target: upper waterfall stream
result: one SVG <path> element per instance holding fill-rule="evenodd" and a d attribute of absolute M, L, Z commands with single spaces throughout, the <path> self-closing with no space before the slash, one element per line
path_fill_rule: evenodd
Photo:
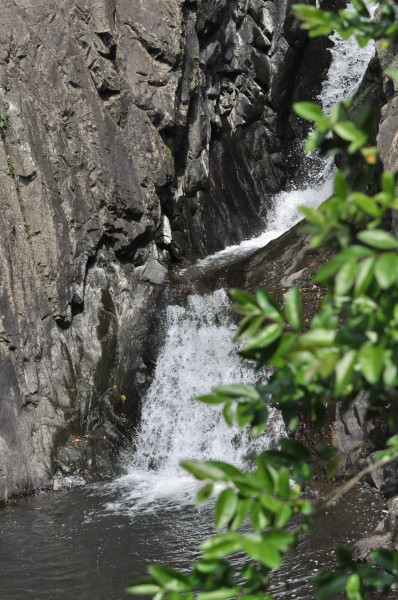
<path fill-rule="evenodd" d="M 333 179 L 335 171 L 334 158 L 325 158 L 321 160 L 308 156 L 305 160 L 299 177 L 300 181 L 291 183 L 288 189 L 275 195 L 264 232 L 257 237 L 243 241 L 239 244 L 228 247 L 215 254 L 198 261 L 195 265 L 184 270 L 187 276 L 214 266 L 218 267 L 230 264 L 236 260 L 241 259 L 264 247 L 270 242 L 280 236 L 299 222 L 302 218 L 299 211 L 299 206 L 304 204 L 316 208 L 333 193 Z M 352 97 L 358 89 L 370 60 L 374 56 L 375 48 L 373 41 L 363 49 L 359 49 L 352 37 L 349 41 L 344 41 L 336 33 L 331 37 L 335 44 L 331 50 L 332 60 L 318 100 L 327 115 L 335 103 L 343 99 Z"/>

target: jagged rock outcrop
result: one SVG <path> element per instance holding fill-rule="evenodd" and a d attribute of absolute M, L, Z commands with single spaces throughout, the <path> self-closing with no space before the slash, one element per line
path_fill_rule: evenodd
<path fill-rule="evenodd" d="M 100 475 L 107 471 L 104 461 L 96 460 L 102 444 L 105 456 L 122 440 L 134 421 L 151 368 L 157 332 L 155 315 L 170 260 L 207 253 L 252 232 L 260 225 L 265 197 L 278 189 L 286 175 L 287 144 L 295 137 L 288 118 L 295 83 L 313 95 L 328 60 L 324 42 L 315 42 L 317 59 L 306 72 L 305 57 L 314 56 L 290 13 L 288 0 L 149 0 L 138 2 L 123 0 L 66 0 L 62 2 L 15 0 L 2 3 L 2 27 L 0 35 L 0 200 L 2 228 L 0 255 L 0 500 L 46 483 L 56 467 L 66 474 L 74 472 L 76 448 L 84 444 L 83 460 L 94 463 Z"/>

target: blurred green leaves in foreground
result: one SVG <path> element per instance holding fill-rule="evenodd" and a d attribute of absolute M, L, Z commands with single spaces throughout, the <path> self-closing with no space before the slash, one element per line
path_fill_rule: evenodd
<path fill-rule="evenodd" d="M 398 423 L 398 241 L 390 227 L 392 210 L 398 210 L 397 177 L 395 173 L 381 171 L 377 149 L 371 144 L 375 118 L 368 106 L 356 113 L 355 119 L 350 118 L 350 101 L 339 102 L 327 116 L 317 104 L 309 102 L 295 104 L 297 115 L 315 124 L 305 149 L 323 156 L 336 156 L 339 167 L 334 178 L 334 194 L 316 210 L 303 206 L 302 210 L 314 249 L 327 244 L 334 256 L 315 273 L 314 282 L 323 294 L 319 310 L 304 327 L 302 294 L 298 286 L 290 287 L 281 306 L 263 289 L 254 295 L 238 290 L 231 290 L 236 312 L 243 317 L 235 338 L 241 345 L 240 355 L 252 361 L 258 372 L 273 372 L 255 387 L 238 384 L 215 388 L 212 392 L 199 398 L 202 402 L 219 405 L 227 424 L 247 428 L 253 437 L 261 436 L 267 427 L 270 403 L 280 409 L 288 432 L 277 450 L 269 450 L 248 458 L 246 471 L 219 461 L 183 461 L 182 465 L 202 484 L 197 496 L 199 503 L 215 498 L 214 523 L 218 533 L 202 543 L 200 557 L 186 573 L 161 565 L 151 565 L 147 578 L 129 583 L 128 592 L 139 595 L 152 595 L 157 600 L 221 600 L 232 598 L 247 600 L 270 600 L 269 573 L 280 566 L 285 556 L 296 544 L 301 535 L 310 533 L 314 518 L 322 509 L 322 503 L 315 506 L 301 496 L 314 471 L 314 455 L 295 435 L 303 410 L 313 428 L 322 428 L 338 410 L 348 410 L 361 390 L 367 393 L 369 419 L 381 415 L 395 431 Z M 336 30 L 344 40 L 354 35 L 360 47 L 372 39 L 379 40 L 383 49 L 398 41 L 398 28 L 395 3 L 381 2 L 375 21 L 363 0 L 352 0 L 352 7 L 334 13 L 307 4 L 293 6 L 294 13 L 310 36 L 327 35 Z M 386 590 L 398 582 L 398 554 L 387 550 L 373 551 L 369 563 L 356 564 L 351 548 L 336 548 L 337 568 L 317 574 L 312 580 L 315 598 L 323 598 L 343 591 L 350 600 L 364 600 L 372 590 Z M 316 461 L 331 478 L 340 464 L 337 453 L 328 439 L 316 446 Z M 385 450 L 378 453 L 373 470 L 395 459 L 398 454 L 398 437 L 392 437 Z M 235 555 L 247 558 L 234 567 L 230 559 Z M 395 72 L 391 70 L 386 73 L 395 78 Z"/>

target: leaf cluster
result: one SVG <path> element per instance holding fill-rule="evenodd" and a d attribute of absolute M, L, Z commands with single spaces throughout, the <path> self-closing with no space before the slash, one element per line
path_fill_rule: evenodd
<path fill-rule="evenodd" d="M 352 7 L 333 12 L 324 10 L 308 4 L 297 4 L 292 7 L 293 13 L 301 22 L 301 28 L 307 31 L 310 37 L 327 36 L 336 31 L 344 41 L 354 35 L 358 44 L 362 48 L 366 46 L 370 40 L 382 40 L 385 47 L 398 41 L 398 25 L 396 21 L 396 5 L 386 0 L 377 3 L 381 6 L 375 21 L 372 16 L 364 0 L 351 0 Z"/>

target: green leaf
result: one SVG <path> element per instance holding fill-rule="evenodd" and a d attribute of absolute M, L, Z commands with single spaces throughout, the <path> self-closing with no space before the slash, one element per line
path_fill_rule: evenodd
<path fill-rule="evenodd" d="M 362 0 L 351 0 L 351 2 L 354 7 L 357 11 L 359 15 L 365 18 L 370 18 L 370 15 L 366 5 L 364 1 Z"/>
<path fill-rule="evenodd" d="M 201 462 L 186 460 L 180 462 L 182 467 L 193 475 L 196 479 L 200 480 L 204 480 L 208 479 L 218 481 L 228 481 L 228 475 L 221 469 L 211 461 L 205 462 Z"/>
<path fill-rule="evenodd" d="M 281 498 L 286 499 L 290 499 L 290 484 L 289 471 L 285 467 L 279 468 L 278 487 L 278 493 Z"/>
<path fill-rule="evenodd" d="M 314 121 L 321 130 L 323 129 L 326 130 L 328 126 L 328 119 L 324 115 L 322 110 L 320 106 L 315 103 L 311 102 L 301 102 L 293 105 L 294 111 L 302 118 L 309 121 Z"/>
<path fill-rule="evenodd" d="M 384 348 L 366 343 L 358 352 L 358 360 L 362 374 L 367 381 L 371 384 L 375 384 L 379 381 L 383 367 L 384 361 Z"/>
<path fill-rule="evenodd" d="M 381 180 L 382 180 L 382 185 L 383 191 L 387 194 L 392 196 L 395 194 L 396 180 L 394 174 L 388 171 L 384 171 L 386 172 L 383 172 Z"/>
<path fill-rule="evenodd" d="M 303 515 L 308 516 L 312 516 L 315 511 L 314 506 L 308 501 L 303 500 L 299 502 L 299 504 L 300 510 Z"/>
<path fill-rule="evenodd" d="M 242 290 L 234 288 L 230 290 L 230 294 L 235 301 L 242 305 L 250 304 L 254 305 L 256 304 L 254 296 Z"/>
<path fill-rule="evenodd" d="M 259 307 L 262 311 L 265 317 L 271 320 L 279 321 L 279 322 L 283 321 L 282 315 L 275 305 L 275 304 L 268 294 L 262 289 L 258 289 L 256 293 L 256 297 L 257 303 Z"/>
<path fill-rule="evenodd" d="M 346 586 L 346 592 L 348 600 L 364 600 L 360 591 L 361 587 L 361 583 L 359 575 L 355 573 L 349 576 Z"/>
<path fill-rule="evenodd" d="M 327 347 L 333 343 L 335 339 L 336 332 L 333 330 L 324 329 L 320 328 L 316 328 L 309 331 L 301 336 L 298 340 L 299 346 L 305 346 L 303 347 L 312 346 Z"/>
<path fill-rule="evenodd" d="M 394 253 L 389 252 L 381 255 L 377 261 L 375 267 L 375 276 L 379 285 L 382 289 L 386 289 L 390 288 L 393 284 L 397 282 L 398 270 L 398 256 Z"/>
<path fill-rule="evenodd" d="M 249 398 L 255 400 L 259 400 L 259 394 L 257 390 L 251 386 L 243 384 L 237 383 L 236 384 L 232 384 L 216 387 L 212 391 L 219 396 L 223 396 L 225 402 L 225 399 L 232 400 L 232 399 Z"/>
<path fill-rule="evenodd" d="M 292 509 L 289 504 L 282 504 L 276 513 L 274 521 L 274 525 L 279 528 L 283 527 L 287 524 L 290 519 L 292 515 Z"/>
<path fill-rule="evenodd" d="M 320 36 L 326 36 L 326 37 L 332 32 L 332 28 L 329 24 L 321 25 L 311 27 L 309 31 L 309 36 L 310 38 L 314 38 Z"/>
<path fill-rule="evenodd" d="M 274 529 L 264 535 L 263 538 L 268 544 L 272 545 L 279 550 L 283 552 L 287 551 L 293 544 L 295 539 L 293 535 L 286 531 Z"/>
<path fill-rule="evenodd" d="M 239 588 L 235 587 L 229 588 L 221 587 L 216 590 L 208 592 L 202 592 L 197 595 L 197 600 L 226 600 L 235 596 Z"/>
<path fill-rule="evenodd" d="M 225 474 L 227 478 L 226 481 L 235 481 L 237 477 L 238 479 L 246 475 L 246 474 L 241 471 L 233 465 L 220 461 L 212 461 L 207 461 L 206 465 L 207 464 L 211 464 Z"/>
<path fill-rule="evenodd" d="M 358 264 L 355 285 L 355 296 L 359 296 L 365 293 L 373 280 L 375 261 L 375 257 L 372 256 L 365 259 Z"/>
<path fill-rule="evenodd" d="M 299 207 L 300 212 L 305 216 L 306 220 L 310 223 L 321 226 L 325 224 L 325 218 L 321 211 L 312 208 L 304 205 L 303 205 Z"/>
<path fill-rule="evenodd" d="M 262 315 L 255 317 L 256 316 L 247 315 L 243 318 L 236 333 L 234 337 L 234 341 L 238 341 L 244 337 L 249 337 L 256 333 L 259 328 L 263 323 L 264 319 L 264 315 L 260 314 Z"/>
<path fill-rule="evenodd" d="M 330 279 L 338 270 L 344 263 L 346 259 L 343 255 L 342 257 L 340 252 L 336 257 L 333 258 L 328 261 L 319 269 L 314 278 L 315 283 L 327 283 Z"/>
<path fill-rule="evenodd" d="M 227 532 L 229 533 L 220 534 L 212 537 L 205 540 L 201 545 L 205 558 L 221 558 L 237 552 L 242 548 L 241 543 L 241 536 L 234 532 Z"/>
<path fill-rule="evenodd" d="M 196 400 L 207 404 L 220 404 L 225 402 L 227 398 L 214 394 L 210 394 L 208 395 L 203 395 L 196 397 Z"/>
<path fill-rule="evenodd" d="M 354 192 L 351 196 L 357 206 L 362 209 L 365 213 L 371 216 L 376 217 L 380 216 L 381 212 L 377 204 L 376 200 L 372 197 L 368 196 L 365 194 L 358 192 Z"/>
<path fill-rule="evenodd" d="M 230 528 L 234 530 L 238 529 L 242 524 L 248 515 L 252 506 L 252 502 L 253 502 L 251 498 L 244 499 L 240 499 L 239 498 L 235 516 L 231 523 Z"/>
<path fill-rule="evenodd" d="M 361 137 L 359 137 L 349 145 L 347 149 L 350 154 L 354 154 L 357 151 L 361 149 L 367 141 L 368 137 L 364 132 Z"/>
<path fill-rule="evenodd" d="M 365 48 L 366 46 L 369 42 L 371 38 L 367 35 L 356 35 L 356 40 L 360 48 Z"/>
<path fill-rule="evenodd" d="M 257 466 L 258 470 L 257 473 L 260 483 L 266 492 L 270 493 L 274 492 L 277 480 L 277 477 L 275 477 L 273 472 L 270 467 L 266 463 L 265 458 L 261 456 L 257 458 Z"/>
<path fill-rule="evenodd" d="M 334 188 L 336 196 L 337 196 L 341 199 L 346 199 L 348 192 L 347 183 L 346 185 L 345 179 L 341 171 L 337 170 L 335 175 L 334 184 Z"/>
<path fill-rule="evenodd" d="M 269 524 L 270 520 L 259 503 L 255 502 L 252 508 L 252 520 L 253 528 L 256 532 L 260 532 L 266 528 Z"/>
<path fill-rule="evenodd" d="M 229 427 L 232 427 L 233 425 L 234 420 L 233 415 L 233 409 L 231 405 L 232 404 L 225 404 L 223 408 L 223 416 L 226 423 Z"/>
<path fill-rule="evenodd" d="M 293 286 L 288 292 L 285 296 L 285 314 L 287 320 L 294 330 L 299 330 L 302 326 L 302 305 L 301 294 L 300 290 L 298 286 Z"/>
<path fill-rule="evenodd" d="M 262 494 L 260 498 L 260 501 L 263 506 L 268 510 L 273 513 L 278 514 L 279 511 L 283 505 L 283 503 L 278 499 L 272 496 L 266 494 Z"/>
<path fill-rule="evenodd" d="M 330 479 L 335 476 L 336 473 L 341 463 L 341 457 L 339 456 L 334 456 L 328 463 L 326 467 L 325 473 L 327 478 Z"/>
<path fill-rule="evenodd" d="M 269 412 L 267 407 L 265 404 L 259 403 L 255 408 L 255 412 L 254 417 L 252 421 L 251 428 L 251 435 L 255 438 L 260 436 L 264 431 L 268 421 Z"/>
<path fill-rule="evenodd" d="M 288 438 L 282 438 L 280 441 L 280 445 L 283 452 L 291 456 L 291 461 L 298 460 L 309 460 L 311 456 L 309 451 L 307 447 L 300 441 Z"/>
<path fill-rule="evenodd" d="M 254 407 L 250 404 L 239 404 L 236 410 L 236 420 L 238 425 L 240 429 L 244 429 L 247 425 L 251 424 L 254 418 L 255 414 Z"/>
<path fill-rule="evenodd" d="M 316 131 L 312 132 L 307 141 L 305 145 L 305 152 L 307 153 L 311 153 L 321 147 L 326 138 L 326 134 L 318 130 L 314 130 Z"/>
<path fill-rule="evenodd" d="M 127 592 L 134 595 L 153 595 L 158 593 L 162 588 L 154 582 L 152 578 L 144 578 L 134 581 L 130 581 L 126 589 Z"/>
<path fill-rule="evenodd" d="M 221 492 L 216 503 L 214 514 L 215 527 L 218 529 L 221 529 L 229 524 L 235 514 L 238 503 L 238 499 L 236 494 L 231 488 L 227 488 Z"/>
<path fill-rule="evenodd" d="M 324 598 L 328 596 L 345 590 L 347 582 L 349 576 L 344 574 L 335 573 L 327 571 L 318 574 L 310 579 L 310 583 L 313 585 L 318 585 L 319 587 L 316 593 L 315 598 L 320 599 Z"/>
<path fill-rule="evenodd" d="M 259 349 L 268 346 L 273 342 L 280 337 L 283 332 L 283 325 L 276 323 L 272 323 L 264 328 L 258 333 L 252 337 L 252 338 L 245 346 L 243 350 L 244 352 L 248 352 L 252 350 Z"/>
<path fill-rule="evenodd" d="M 351 260 L 347 262 L 341 267 L 336 276 L 335 281 L 335 294 L 338 295 L 343 296 L 353 287 L 358 267 L 356 261 Z"/>
<path fill-rule="evenodd" d="M 398 370 L 397 365 L 393 364 L 390 358 L 386 362 L 383 373 L 383 381 L 385 386 L 386 386 L 387 391 L 397 386 Z"/>
<path fill-rule="evenodd" d="M 328 13 L 317 8 L 318 7 L 302 4 L 296 4 L 292 6 L 292 10 L 295 16 L 303 22 L 302 27 L 306 29 L 310 28 L 309 26 L 323 25 L 327 25 L 329 23 L 328 16 L 332 13 Z"/>
<path fill-rule="evenodd" d="M 214 485 L 210 483 L 209 483 L 205 485 L 197 492 L 196 499 L 197 503 L 201 504 L 209 499 L 213 493 Z"/>
<path fill-rule="evenodd" d="M 356 125 L 350 121 L 343 121 L 336 123 L 333 127 L 334 131 L 343 139 L 347 141 L 354 142 L 359 142 L 364 138 L 364 133 L 356 127 Z M 367 138 L 365 135 L 365 142 Z"/>
<path fill-rule="evenodd" d="M 276 547 L 265 540 L 258 540 L 248 536 L 242 536 L 241 546 L 244 552 L 253 559 L 257 560 L 270 569 L 280 567 L 281 561 L 281 556 Z"/>
<path fill-rule="evenodd" d="M 376 229 L 374 230 L 368 230 L 362 231 L 357 234 L 358 239 L 362 242 L 370 246 L 375 248 L 384 250 L 397 249 L 398 247 L 398 240 L 383 230 Z"/>
<path fill-rule="evenodd" d="M 171 568 L 167 566 L 161 565 L 151 565 L 148 569 L 154 580 L 162 586 L 168 591 L 181 592 L 187 591 L 191 590 L 191 585 L 187 580 L 186 576 Z"/>
<path fill-rule="evenodd" d="M 219 570 L 223 564 L 222 560 L 218 559 L 207 559 L 201 558 L 197 561 L 192 564 L 194 570 L 200 573 L 207 574 L 211 574 Z"/>
<path fill-rule="evenodd" d="M 385 74 L 393 80 L 393 81 L 398 82 L 398 69 L 390 67 L 384 70 Z"/>
<path fill-rule="evenodd" d="M 398 553 L 387 550 L 380 549 L 378 550 L 373 550 L 370 554 L 371 561 L 385 570 L 392 572 L 394 575 L 398 575 Z"/>
<path fill-rule="evenodd" d="M 335 385 L 334 392 L 335 396 L 343 395 L 347 387 L 351 380 L 353 374 L 357 356 L 355 350 L 349 350 L 339 361 L 336 365 L 335 370 Z"/>

